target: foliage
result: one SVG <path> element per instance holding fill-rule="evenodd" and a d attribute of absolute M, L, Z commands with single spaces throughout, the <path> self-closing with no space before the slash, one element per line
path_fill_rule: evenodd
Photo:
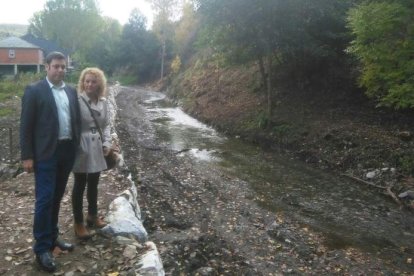
<path fill-rule="evenodd" d="M 41 78 L 40 74 L 27 73 L 23 73 L 16 76 L 15 79 L 5 79 L 0 81 L 0 102 L 3 103 L 7 102 L 16 96 L 21 97 L 23 94 L 25 87 L 29 84 Z M 18 111 L 12 107 L 1 107 L 0 112 L 0 117 L 10 116 L 16 113 Z"/>
<path fill-rule="evenodd" d="M 22 96 L 24 91 L 25 87 L 29 84 L 40 79 L 41 78 L 41 74 L 28 73 L 23 73 L 16 76 L 15 79 L 5 79 L 0 81 L 0 102 L 2 102 L 15 96 Z"/>
<path fill-rule="evenodd" d="M 256 119 L 257 121 L 257 127 L 261 129 L 265 129 L 269 124 L 269 119 L 268 114 L 264 112 L 260 112 L 257 117 Z"/>
<path fill-rule="evenodd" d="M 156 17 L 160 17 L 164 18 L 168 20 L 173 20 L 173 18 L 177 15 L 179 7 L 182 1 L 183 0 L 146 0 L 146 2 L 150 3 L 153 10 L 156 14 Z"/>
<path fill-rule="evenodd" d="M 82 69 L 74 70 L 66 73 L 65 77 L 65 81 L 66 83 L 71 85 L 75 87 L 77 86 L 81 71 L 83 68 L 82 66 Z"/>
<path fill-rule="evenodd" d="M 120 42 L 118 48 L 118 53 L 117 60 L 118 64 L 129 69 L 129 73 L 136 76 L 135 79 L 139 81 L 146 80 L 154 76 L 159 64 L 158 61 L 160 45 L 156 37 L 153 33 L 146 30 L 146 18 L 136 9 L 132 11 L 132 12 L 128 22 L 123 29 Z"/>
<path fill-rule="evenodd" d="M 398 108 L 414 107 L 414 62 L 413 58 L 414 48 L 414 2 L 405 0 L 395 0 L 391 1 L 367 1 L 359 5 L 350 11 L 349 16 L 349 27 L 354 35 L 354 39 L 348 50 L 357 57 L 361 64 L 361 71 L 360 84 L 366 88 L 366 94 L 371 97 L 377 99 L 380 105 L 391 106 Z"/>
<path fill-rule="evenodd" d="M 100 33 L 97 37 L 92 43 L 91 48 L 86 51 L 85 58 L 88 62 L 92 64 L 101 68 L 108 75 L 112 75 L 115 69 L 115 65 L 119 62 L 117 61 L 118 53 L 118 47 L 120 43 L 122 31 L 122 28 L 120 24 L 117 20 L 110 18 L 103 18 L 102 25 L 100 29 Z"/>
<path fill-rule="evenodd" d="M 7 108 L 2 107 L 0 110 L 0 117 L 4 117 L 9 116 L 13 114 L 15 110 L 13 108 L 5 107 Z"/>
<path fill-rule="evenodd" d="M 161 47 L 160 53 L 161 75 L 165 75 L 164 68 L 170 68 L 166 66 L 175 56 L 173 47 L 175 39 L 176 24 L 174 22 L 178 15 L 180 7 L 183 1 L 184 0 L 145 0 L 150 3 L 153 11 L 155 15 L 152 27 L 152 31 L 156 36 L 159 41 Z"/>
<path fill-rule="evenodd" d="M 102 18 L 100 17 L 98 9 L 94 0 L 48 0 L 45 5 L 43 10 L 34 14 L 30 21 L 29 32 L 36 36 L 56 41 L 63 47 L 71 51 L 85 51 L 91 47 L 92 43 L 100 32 L 100 27 L 102 24 Z"/>
<path fill-rule="evenodd" d="M 315 65 L 315 59 L 329 57 L 333 59 L 338 57 L 346 46 L 345 25 L 344 17 L 350 1 L 314 0 L 294 0 L 290 1 L 276 0 L 271 1 L 265 0 L 259 0 L 253 3 L 249 0 L 231 0 L 227 1 L 211 0 L 198 1 L 199 11 L 202 17 L 205 28 L 202 43 L 210 46 L 214 49 L 224 53 L 230 62 L 245 63 L 252 60 L 258 60 L 267 56 L 271 56 L 276 66 L 284 70 L 280 65 L 293 67 L 291 71 L 307 69 L 307 64 Z"/>
<path fill-rule="evenodd" d="M 401 171 L 404 173 L 411 175 L 414 173 L 414 159 L 412 155 L 404 155 L 399 157 L 397 162 L 397 166 L 400 167 Z"/>
<path fill-rule="evenodd" d="M 182 14 L 181 18 L 177 23 L 175 29 L 174 46 L 176 53 L 180 56 L 183 61 L 187 60 L 193 53 L 194 46 L 193 48 L 198 32 L 199 28 L 199 21 L 195 12 L 193 4 L 188 2 L 183 5 Z"/>
<path fill-rule="evenodd" d="M 177 55 L 174 59 L 171 64 L 171 74 L 175 75 L 178 74 L 181 68 L 181 60 L 179 56 Z"/>
<path fill-rule="evenodd" d="M 344 53 L 348 40 L 345 19 L 348 8 L 355 1 L 333 0 L 258 0 L 253 2 L 249 0 L 195 0 L 202 22 L 203 29 L 198 44 L 209 47 L 225 58 L 228 64 L 247 64 L 251 62 L 257 63 L 261 73 L 263 86 L 268 98 L 268 117 L 271 118 L 271 112 L 276 92 L 284 87 L 295 86 L 304 90 L 310 87 L 320 89 L 339 82 L 349 74 L 347 67 L 343 66 L 347 61 Z"/>

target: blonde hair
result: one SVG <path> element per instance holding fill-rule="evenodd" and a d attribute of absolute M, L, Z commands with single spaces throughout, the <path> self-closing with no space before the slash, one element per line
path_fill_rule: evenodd
<path fill-rule="evenodd" d="M 78 83 L 78 92 L 81 93 L 84 91 L 84 81 L 86 77 L 87 73 L 95 76 L 97 80 L 98 86 L 98 98 L 103 98 L 106 94 L 107 85 L 107 81 L 104 72 L 100 69 L 96 67 L 89 67 L 84 69 L 81 73 Z"/>

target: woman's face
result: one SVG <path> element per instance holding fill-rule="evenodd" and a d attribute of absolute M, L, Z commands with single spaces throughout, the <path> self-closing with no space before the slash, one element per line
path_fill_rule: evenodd
<path fill-rule="evenodd" d="M 84 88 L 85 91 L 88 96 L 92 96 L 96 97 L 98 95 L 98 91 L 99 87 L 98 81 L 96 76 L 92 74 L 86 74 L 83 82 Z"/>

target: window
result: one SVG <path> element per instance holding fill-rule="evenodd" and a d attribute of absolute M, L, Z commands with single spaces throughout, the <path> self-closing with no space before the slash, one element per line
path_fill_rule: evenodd
<path fill-rule="evenodd" d="M 8 54 L 9 58 L 15 58 L 15 51 L 16 50 L 10 49 Z"/>

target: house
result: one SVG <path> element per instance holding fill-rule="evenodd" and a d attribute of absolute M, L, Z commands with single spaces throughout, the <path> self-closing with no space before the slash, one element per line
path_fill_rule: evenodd
<path fill-rule="evenodd" d="M 35 72 L 39 73 L 43 69 L 44 63 L 44 59 L 51 51 L 61 51 L 67 58 L 68 69 L 71 65 L 71 61 L 69 52 L 59 47 L 55 42 L 43 39 L 37 38 L 30 34 L 28 34 L 21 37 L 8 37 L 0 41 L 0 75 L 16 75 L 21 72 Z"/>
<path fill-rule="evenodd" d="M 67 60 L 66 60 L 68 67 L 68 68 L 72 67 L 72 63 L 71 56 L 69 51 L 65 49 L 60 47 L 55 41 L 48 40 L 36 37 L 31 34 L 27 34 L 21 37 L 24 40 L 41 48 L 45 57 L 51 52 L 56 51 L 58 51 L 62 53 L 66 56 Z"/>
<path fill-rule="evenodd" d="M 0 75 L 16 75 L 20 72 L 29 72 L 27 71 L 36 72 L 40 72 L 40 69 L 43 64 L 44 55 L 41 48 L 22 39 L 17 37 L 8 37 L 0 41 Z"/>

